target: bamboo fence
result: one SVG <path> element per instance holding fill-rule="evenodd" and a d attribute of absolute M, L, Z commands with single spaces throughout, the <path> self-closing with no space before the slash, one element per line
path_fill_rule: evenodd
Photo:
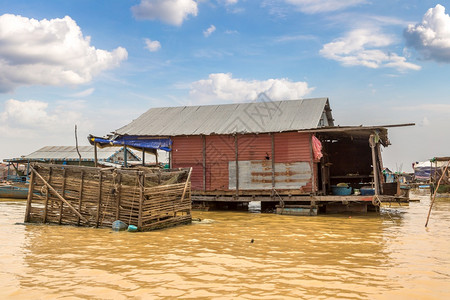
<path fill-rule="evenodd" d="M 134 169 L 98 168 L 93 167 L 58 165 L 38 163 L 31 167 L 32 172 L 25 215 L 25 222 L 96 227 L 111 227 L 114 221 L 120 220 L 128 224 L 137 226 L 139 231 L 145 231 L 191 223 L 191 186 L 190 181 L 191 169 L 181 169 L 163 170 L 155 168 L 141 167 Z"/>

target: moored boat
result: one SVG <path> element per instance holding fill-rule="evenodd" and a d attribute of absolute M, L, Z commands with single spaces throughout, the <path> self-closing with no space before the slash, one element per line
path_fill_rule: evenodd
<path fill-rule="evenodd" d="M 10 185 L 0 185 L 0 198 L 7 198 L 22 199 L 26 199 L 28 195 L 28 187 L 21 187 Z"/>

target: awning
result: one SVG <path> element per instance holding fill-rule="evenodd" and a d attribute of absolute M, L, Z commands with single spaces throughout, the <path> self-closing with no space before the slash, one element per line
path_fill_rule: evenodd
<path fill-rule="evenodd" d="M 108 138 L 100 137 L 96 137 L 90 134 L 88 137 L 89 142 L 93 145 L 95 143 L 100 147 L 127 146 L 135 149 L 144 150 L 154 149 L 158 150 L 162 150 L 170 152 L 172 143 L 171 139 L 167 138 L 159 138 L 136 136 L 113 136 Z"/>

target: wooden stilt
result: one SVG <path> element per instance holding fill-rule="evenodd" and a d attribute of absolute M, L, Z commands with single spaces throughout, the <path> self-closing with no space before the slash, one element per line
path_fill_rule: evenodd
<path fill-rule="evenodd" d="M 44 205 L 44 210 L 43 223 L 45 223 L 47 222 L 48 208 L 48 204 L 50 195 L 50 191 L 48 187 L 46 185 L 46 195 Z M 53 168 L 51 167 L 49 167 L 48 183 L 50 184 L 51 183 Z"/>
<path fill-rule="evenodd" d="M 144 187 L 145 181 L 144 183 L 145 178 L 143 173 L 140 173 L 139 176 L 138 180 L 139 182 L 139 190 L 140 194 L 139 203 L 138 222 L 138 230 L 141 230 L 143 222 L 142 221 L 143 210 L 144 198 Z"/>
<path fill-rule="evenodd" d="M 67 169 L 64 169 L 63 171 L 63 175 L 62 192 L 62 197 L 65 198 L 65 193 L 66 179 L 66 175 Z M 58 222 L 59 225 L 61 225 L 63 216 L 63 201 L 61 201 L 60 206 L 60 212 Z"/>
<path fill-rule="evenodd" d="M 117 195 L 116 212 L 116 220 L 120 220 L 121 196 L 122 189 L 121 185 L 122 179 L 122 175 L 120 172 L 118 175 L 118 181 L 117 185 L 118 185 Z"/>
<path fill-rule="evenodd" d="M 33 193 L 35 182 L 35 177 L 33 172 L 31 175 L 28 193 L 26 210 L 25 215 L 25 222 L 28 222 L 30 219 L 31 206 L 33 197 Z"/>
<path fill-rule="evenodd" d="M 99 174 L 99 182 L 98 193 L 97 206 L 96 223 L 96 227 L 100 226 L 99 225 L 99 221 L 101 212 L 102 189 L 102 186 L 103 172 L 100 171 Z"/>
<path fill-rule="evenodd" d="M 84 179 L 84 172 L 82 169 L 80 176 L 80 180 L 81 180 L 80 184 L 79 199 L 78 211 L 81 213 L 82 203 L 83 197 Z M 77 225 L 80 225 L 80 218 L 78 215 L 77 220 Z"/>

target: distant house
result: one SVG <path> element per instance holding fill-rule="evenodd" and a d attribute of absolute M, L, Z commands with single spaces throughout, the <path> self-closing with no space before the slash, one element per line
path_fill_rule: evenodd
<path fill-rule="evenodd" d="M 78 165 L 80 160 L 77 150 L 75 146 L 46 146 L 28 155 L 22 156 L 20 158 L 8 159 L 4 161 L 11 163 L 24 163 L 37 161 L 57 164 Z M 101 148 L 97 150 L 97 158 L 99 164 L 108 165 L 124 165 L 124 147 L 119 148 Z M 81 165 L 88 166 L 94 166 L 95 156 L 94 147 L 90 146 L 78 146 L 81 157 Z M 133 150 L 127 149 L 127 161 L 131 164 L 136 163 L 140 163 L 141 159 Z"/>
<path fill-rule="evenodd" d="M 193 200 L 198 201 L 223 202 L 237 203 L 255 200 L 264 202 L 309 201 L 313 203 L 336 201 L 343 201 L 343 196 L 338 197 L 332 187 L 344 182 L 354 190 L 370 186 L 376 195 L 383 195 L 383 184 L 385 184 L 382 173 L 381 146 L 387 147 L 390 143 L 387 136 L 387 127 L 405 126 L 410 124 L 381 126 L 335 126 L 328 98 L 283 101 L 266 101 L 236 104 L 156 108 L 150 109 L 129 124 L 115 131 L 109 139 L 92 137 L 92 143 L 112 143 L 136 145 L 139 141 L 146 152 L 144 141 L 149 145 L 154 140 L 153 147 L 169 151 L 171 168 L 193 167 L 192 178 L 191 176 Z M 365 200 L 359 196 L 354 196 L 353 201 L 372 201 L 371 196 Z"/>

